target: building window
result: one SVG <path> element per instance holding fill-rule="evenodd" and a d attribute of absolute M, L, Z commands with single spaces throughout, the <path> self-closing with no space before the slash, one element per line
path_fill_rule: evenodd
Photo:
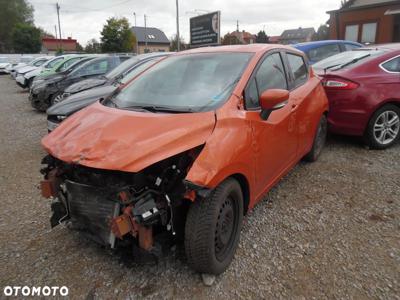
<path fill-rule="evenodd" d="M 353 41 L 356 42 L 358 41 L 358 37 L 359 25 L 347 25 L 345 29 L 345 40 Z"/>
<path fill-rule="evenodd" d="M 376 39 L 376 37 L 377 23 L 364 23 L 362 27 L 362 35 L 361 42 L 364 43 L 375 43 Z"/>

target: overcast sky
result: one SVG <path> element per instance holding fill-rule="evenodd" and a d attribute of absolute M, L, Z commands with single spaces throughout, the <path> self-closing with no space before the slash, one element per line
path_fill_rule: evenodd
<path fill-rule="evenodd" d="M 284 29 L 303 27 L 313 27 L 317 29 L 319 25 L 325 23 L 328 18 L 326 11 L 339 8 L 341 0 L 179 0 L 180 19 L 180 31 L 186 42 L 189 42 L 189 18 L 208 11 L 221 10 L 221 35 L 236 30 L 236 20 L 239 20 L 239 29 L 255 33 L 264 28 L 268 35 L 280 35 Z M 101 30 L 108 17 L 127 17 L 130 23 L 134 26 L 134 17 L 132 13 L 136 12 L 137 26 L 144 26 L 144 14 L 148 15 L 147 26 L 161 28 L 169 38 L 176 33 L 176 13 L 175 0 L 58 0 L 61 8 L 60 13 L 62 33 L 63 38 L 70 36 L 77 39 L 83 46 L 91 38 L 99 39 Z M 57 23 L 57 17 L 55 4 L 57 0 L 27 0 L 34 5 L 35 24 L 54 34 L 54 27 Z"/>

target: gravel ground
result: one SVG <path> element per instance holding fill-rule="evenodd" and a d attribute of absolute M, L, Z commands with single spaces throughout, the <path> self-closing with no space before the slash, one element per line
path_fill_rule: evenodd
<path fill-rule="evenodd" d="M 102 299 L 171 298 L 199 298 L 330 299 L 400 299 L 400 144 L 386 151 L 368 151 L 356 139 L 331 137 L 319 161 L 313 164 L 301 163 L 274 188 L 247 217 L 236 256 L 229 270 L 217 278 L 211 287 L 204 286 L 201 276 L 187 267 L 181 246 L 156 265 L 136 262 L 95 245 L 79 234 L 59 226 L 52 230 L 49 225 L 50 209 L 49 201 L 42 198 L 38 189 L 40 161 L 44 153 L 40 145 L 40 138 L 46 134 L 45 116 L 32 110 L 27 99 L 28 94 L 24 92 L 7 76 L 1 76 L 0 81 L 0 191 L 1 195 L 0 224 L 0 288 L 8 285 L 31 286 L 68 286 L 70 298 Z"/>

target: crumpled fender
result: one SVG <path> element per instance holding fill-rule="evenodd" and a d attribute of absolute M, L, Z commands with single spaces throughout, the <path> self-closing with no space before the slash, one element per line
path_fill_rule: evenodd
<path fill-rule="evenodd" d="M 226 178 L 235 174 L 242 174 L 248 181 L 249 187 L 253 186 L 254 176 L 254 156 L 252 152 L 252 131 L 250 122 L 242 118 L 237 118 L 232 114 L 245 113 L 236 109 L 217 110 L 217 123 L 212 135 L 208 139 L 203 149 L 193 164 L 185 179 L 197 185 L 209 188 L 214 188 Z M 252 200 L 252 192 L 250 189 L 250 196 Z"/>
<path fill-rule="evenodd" d="M 182 113 L 172 114 L 141 112 L 117 109 L 106 107 L 98 102 L 76 113 L 67 119 L 51 133 L 42 139 L 42 144 L 46 151 L 55 157 L 65 162 L 78 164 L 94 168 L 125 171 L 130 172 L 137 172 L 155 163 L 182 152 L 204 144 L 211 134 L 215 126 L 215 111 L 196 113 Z"/>

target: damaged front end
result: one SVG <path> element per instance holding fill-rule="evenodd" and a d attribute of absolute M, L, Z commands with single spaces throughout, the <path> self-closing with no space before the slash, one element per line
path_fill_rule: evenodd
<path fill-rule="evenodd" d="M 49 155 L 42 160 L 44 167 L 41 172 L 44 176 L 41 187 L 43 197 L 52 199 L 51 209 L 53 213 L 50 221 L 52 227 L 64 222 L 73 228 L 84 232 L 100 244 L 114 248 L 119 241 L 135 241 L 140 248 L 149 251 L 155 251 L 157 234 L 168 232 L 173 236 L 180 238 L 183 234 L 186 215 L 190 202 L 194 200 L 197 194 L 196 188 L 184 180 L 192 164 L 200 152 L 203 145 L 156 163 L 136 173 L 98 169 L 88 167 L 77 164 L 67 163 Z"/>

